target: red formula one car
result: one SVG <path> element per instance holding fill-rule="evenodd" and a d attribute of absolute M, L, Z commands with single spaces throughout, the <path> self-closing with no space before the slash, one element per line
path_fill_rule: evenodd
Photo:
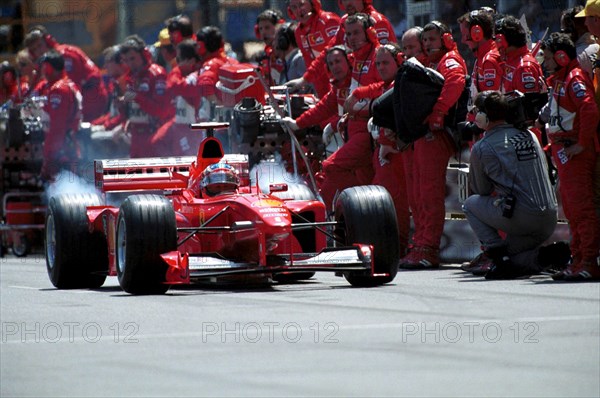
<path fill-rule="evenodd" d="M 317 271 L 331 271 L 344 276 L 353 286 L 374 286 L 392 281 L 396 275 L 399 256 L 398 235 L 394 205 L 387 191 L 378 186 L 363 186 L 347 189 L 340 194 L 335 211 L 335 221 L 328 221 L 327 212 L 321 201 L 296 197 L 298 190 L 287 190 L 287 184 L 272 184 L 267 195 L 249 182 L 247 155 L 225 155 L 219 140 L 209 136 L 201 144 L 197 157 L 105 160 L 95 162 L 95 184 L 102 194 L 70 194 L 53 197 L 49 202 L 46 223 L 45 241 L 47 270 L 52 284 L 58 288 L 96 288 L 104 283 L 106 276 L 117 276 L 122 289 L 133 294 L 163 294 L 172 286 L 202 281 L 228 282 L 309 278 Z M 110 205 L 112 197 L 121 195 L 120 206 Z"/>

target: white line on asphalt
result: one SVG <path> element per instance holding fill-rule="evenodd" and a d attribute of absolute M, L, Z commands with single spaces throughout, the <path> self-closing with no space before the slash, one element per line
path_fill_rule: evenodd
<path fill-rule="evenodd" d="M 7 286 L 10 288 L 22 289 L 31 290 L 38 290 L 41 288 L 26 286 L 17 286 L 13 285 L 11 286 Z"/>
<path fill-rule="evenodd" d="M 600 315 L 591 314 L 593 315 L 570 315 L 550 317 L 519 318 L 509 319 L 486 319 L 453 321 L 466 325 L 478 325 L 496 323 L 498 324 L 520 322 L 548 322 L 582 320 L 596 320 L 600 319 Z M 202 331 L 193 331 L 189 332 L 159 333 L 155 334 L 131 335 L 129 343 L 136 343 L 140 340 L 151 339 L 194 338 L 210 338 L 214 337 L 214 333 L 209 333 Z M 338 325 L 339 331 L 350 330 L 400 329 L 404 328 L 408 324 L 435 322 L 439 321 L 426 321 L 422 320 L 408 322 L 352 325 Z M 60 339 L 57 341 L 47 341 L 46 343 L 56 344 L 57 343 L 82 343 L 114 342 L 123 344 L 127 344 L 121 335 L 120 341 L 115 341 L 113 336 L 98 336 L 97 340 L 92 341 L 83 337 L 75 337 L 68 339 Z M 6 341 L 8 337 L 4 335 L 0 345 L 8 345 L 34 343 L 38 344 L 45 341 L 39 341 L 24 339 Z M 271 327 L 269 333 L 281 334 L 285 328 L 279 327 Z M 312 330 L 312 326 L 308 326 L 304 327 L 300 326 L 300 331 Z M 232 330 L 228 332 L 229 334 L 236 332 Z"/>

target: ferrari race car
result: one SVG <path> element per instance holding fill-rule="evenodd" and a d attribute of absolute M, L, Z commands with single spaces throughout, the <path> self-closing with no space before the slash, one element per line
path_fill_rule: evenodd
<path fill-rule="evenodd" d="M 345 277 L 352 286 L 375 286 L 391 282 L 396 274 L 399 257 L 398 232 L 394 206 L 388 192 L 380 186 L 362 186 L 346 189 L 339 195 L 333 220 L 322 202 L 302 189 L 288 189 L 288 184 L 271 184 L 267 193 L 250 183 L 247 155 L 225 154 L 219 140 L 209 135 L 201 144 L 196 157 L 101 160 L 95 162 L 95 184 L 99 194 L 64 194 L 50 198 L 46 219 L 45 244 L 47 270 L 52 284 L 59 289 L 100 287 L 108 276 L 116 276 L 123 290 L 132 294 L 164 294 L 170 286 L 202 282 L 235 282 L 307 279 L 317 271 L 329 271 Z"/>

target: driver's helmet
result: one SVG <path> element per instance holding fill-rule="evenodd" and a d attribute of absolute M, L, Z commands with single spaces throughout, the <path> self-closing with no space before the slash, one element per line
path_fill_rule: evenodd
<path fill-rule="evenodd" d="M 224 163 L 217 163 L 209 166 L 203 171 L 200 186 L 201 191 L 203 195 L 213 196 L 225 193 L 234 193 L 240 185 L 240 179 L 237 170 L 231 165 Z"/>

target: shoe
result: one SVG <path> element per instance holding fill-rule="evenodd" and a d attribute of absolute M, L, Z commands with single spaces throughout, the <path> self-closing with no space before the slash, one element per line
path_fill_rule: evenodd
<path fill-rule="evenodd" d="M 405 269 L 432 269 L 439 268 L 440 263 L 439 256 L 439 249 L 428 247 L 419 247 L 408 254 L 414 253 L 412 257 L 407 260 L 407 262 L 403 263 L 401 267 Z"/>
<path fill-rule="evenodd" d="M 490 280 L 508 280 L 524 278 L 529 278 L 531 275 L 531 273 L 520 269 L 512 264 L 509 266 L 500 265 L 493 264 L 490 269 L 485 275 L 485 279 Z"/>
<path fill-rule="evenodd" d="M 551 275 L 552 279 L 555 280 L 560 281 L 564 280 L 565 276 L 565 275 L 569 275 L 573 273 L 573 272 L 577 270 L 578 266 L 581 262 L 581 256 L 578 254 L 574 254 L 576 255 L 572 255 L 571 261 L 567 267 L 552 274 Z"/>
<path fill-rule="evenodd" d="M 572 269 L 564 273 L 563 280 L 568 281 L 591 281 L 600 280 L 600 267 L 593 262 L 589 261 L 582 261 L 579 263 L 574 265 Z"/>
<path fill-rule="evenodd" d="M 560 281 L 564 280 L 565 274 L 565 273 L 567 270 L 566 268 L 565 270 L 554 272 L 556 273 L 551 274 L 551 278 L 556 281 Z"/>
<path fill-rule="evenodd" d="M 489 270 L 490 270 L 493 265 L 493 263 L 491 259 L 486 260 L 488 261 L 483 262 L 476 267 L 472 268 L 470 271 L 474 276 L 485 276 Z"/>
<path fill-rule="evenodd" d="M 487 248 L 487 256 L 492 259 L 492 264 L 489 270 L 485 275 L 485 279 L 490 280 L 506 280 L 515 279 L 523 277 L 529 277 L 530 273 L 516 266 L 512 263 L 508 254 L 508 251 L 506 246 Z"/>
<path fill-rule="evenodd" d="M 419 252 L 419 248 L 415 246 L 411 246 L 408 250 L 408 254 L 407 254 L 399 260 L 399 268 L 405 268 L 406 263 L 407 264 L 413 264 L 417 262 L 418 262 Z"/>
<path fill-rule="evenodd" d="M 472 272 L 473 269 L 478 268 L 482 265 L 487 263 L 491 261 L 487 255 L 486 256 L 485 252 L 482 252 L 470 261 L 462 264 L 461 267 L 462 270 L 468 272 Z"/>
<path fill-rule="evenodd" d="M 542 268 L 544 273 L 548 274 L 549 273 L 553 275 L 561 271 L 565 270 L 571 260 L 571 253 L 569 244 L 567 242 L 559 241 L 560 242 L 555 242 L 543 247 L 540 247 L 538 255 L 538 263 Z"/>

